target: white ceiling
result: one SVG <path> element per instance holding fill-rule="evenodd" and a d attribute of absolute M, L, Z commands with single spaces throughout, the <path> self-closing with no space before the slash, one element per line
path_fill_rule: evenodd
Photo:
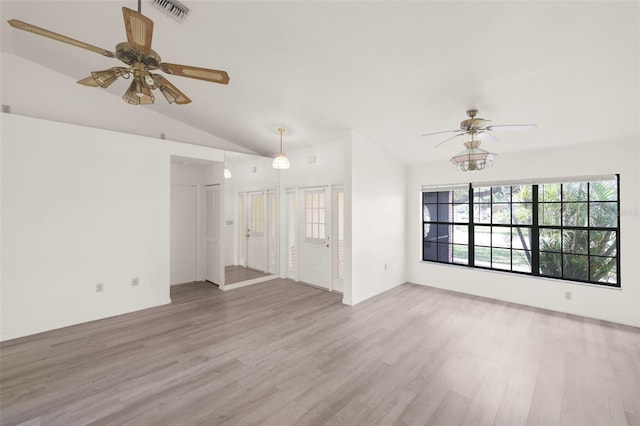
<path fill-rule="evenodd" d="M 10 104 L 16 113 L 35 116 L 47 114 L 47 118 L 158 137 L 163 132 L 169 138 L 204 145 L 228 141 L 227 148 L 242 147 L 263 155 L 274 155 L 278 149 L 277 127 L 286 127 L 285 150 L 338 140 L 346 129 L 353 129 L 409 163 L 440 161 L 463 149 L 461 141 L 433 147 L 447 136 L 419 137 L 423 133 L 455 129 L 471 106 L 480 109 L 479 116 L 500 124 L 537 123 L 537 131 L 496 133 L 502 142 L 487 148 L 498 153 L 585 143 L 640 139 L 639 1 L 535 2 L 509 1 L 434 2 L 430 1 L 226 1 L 180 0 L 192 10 L 184 23 L 175 22 L 143 0 L 141 12 L 155 21 L 153 47 L 164 61 L 226 70 L 232 78 L 228 86 L 168 76 L 194 103 L 184 106 L 168 105 L 160 94 L 153 106 L 133 107 L 120 100 L 129 82 L 119 81 L 106 90 L 77 85 L 74 81 L 89 76 L 89 72 L 120 65 L 117 60 L 11 28 L 5 21 L 13 17 L 112 51 L 125 37 L 121 6 L 137 9 L 137 1 L 1 1 L 2 50 L 43 66 L 26 73 L 7 70 L 3 60 L 2 104 Z M 57 81 L 55 93 L 42 87 L 49 79 Z M 186 125 L 196 129 L 186 133 Z"/>

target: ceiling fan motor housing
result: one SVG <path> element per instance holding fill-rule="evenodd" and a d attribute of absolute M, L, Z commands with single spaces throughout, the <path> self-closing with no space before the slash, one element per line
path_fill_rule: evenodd
<path fill-rule="evenodd" d="M 116 57 L 121 61 L 128 65 L 132 66 L 136 63 L 143 63 L 147 69 L 155 70 L 159 68 L 161 62 L 161 58 L 155 51 L 151 50 L 149 55 L 144 55 L 138 52 L 127 42 L 121 42 L 116 47 Z"/>
<path fill-rule="evenodd" d="M 478 130 L 486 128 L 490 121 L 491 120 L 487 120 L 480 118 L 469 118 L 471 119 L 463 120 L 460 124 L 460 129 L 467 131 L 471 131 Z"/>
<path fill-rule="evenodd" d="M 466 131 L 470 131 L 474 132 L 474 131 L 486 128 L 490 120 L 486 120 L 481 118 L 475 118 L 478 112 L 478 109 L 471 109 L 467 111 L 467 114 L 470 118 L 462 121 L 460 124 L 460 128 Z"/>

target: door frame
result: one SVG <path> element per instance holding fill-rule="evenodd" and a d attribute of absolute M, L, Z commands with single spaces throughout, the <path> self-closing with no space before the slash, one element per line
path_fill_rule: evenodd
<path fill-rule="evenodd" d="M 248 267 L 248 244 L 251 213 L 251 208 L 250 195 L 255 194 L 261 194 L 263 203 L 263 236 L 265 240 L 264 259 L 265 257 L 264 267 L 258 268 L 263 272 L 275 275 L 279 274 L 280 266 L 280 230 L 278 217 L 280 217 L 280 200 L 278 188 L 264 188 L 261 189 L 238 191 L 238 219 L 243 218 L 244 227 L 240 227 L 241 221 L 237 220 L 239 224 L 237 233 L 238 243 L 237 247 L 238 263 L 241 266 Z M 275 215 L 275 237 L 271 236 L 269 231 L 271 210 L 269 204 L 269 195 L 274 195 L 276 204 Z M 273 265 L 274 271 L 269 271 L 269 247 L 272 238 L 275 239 L 275 262 Z M 242 205 L 240 205 L 240 200 L 243 200 Z"/>
<path fill-rule="evenodd" d="M 331 215 L 331 233 L 333 242 L 331 248 L 331 288 L 334 292 L 336 285 L 338 282 L 342 290 L 338 292 L 344 293 L 344 278 L 339 278 L 339 210 L 338 193 L 342 191 L 343 197 L 343 222 L 344 220 L 344 186 L 341 184 L 331 186 L 331 198 L 332 202 Z"/>
<path fill-rule="evenodd" d="M 337 276 L 338 267 L 337 256 L 338 251 L 337 242 L 337 199 L 337 191 L 342 190 L 344 193 L 344 187 L 342 183 L 334 184 L 321 184 L 313 185 L 291 186 L 284 188 L 284 192 L 286 199 L 286 206 L 285 213 L 287 228 L 285 235 L 287 244 L 285 244 L 288 251 L 289 231 L 289 221 L 292 217 L 289 207 L 289 202 L 288 195 L 292 193 L 295 197 L 296 212 L 293 216 L 296 221 L 296 225 L 295 229 L 296 233 L 294 240 L 296 249 L 296 268 L 290 271 L 288 262 L 289 256 L 287 252 L 285 262 L 286 265 L 285 276 L 297 282 L 301 281 L 300 277 L 299 264 L 300 247 L 305 237 L 305 197 L 304 195 L 306 190 L 325 190 L 325 231 L 330 247 L 328 281 L 328 287 L 318 286 L 318 287 L 332 292 L 336 291 L 334 281 Z"/>

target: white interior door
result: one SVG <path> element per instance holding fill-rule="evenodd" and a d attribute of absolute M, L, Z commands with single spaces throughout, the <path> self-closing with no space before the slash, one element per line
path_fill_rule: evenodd
<path fill-rule="evenodd" d="M 247 200 L 246 198 L 248 212 L 246 234 L 247 241 L 246 248 L 246 254 L 247 266 L 253 269 L 265 272 L 268 272 L 266 225 L 265 214 L 265 201 L 266 196 L 265 191 L 247 193 Z"/>
<path fill-rule="evenodd" d="M 170 281 L 171 285 L 195 281 L 197 280 L 197 185 L 191 185 L 171 184 L 171 228 L 170 232 L 171 238 Z"/>
<path fill-rule="evenodd" d="M 221 277 L 223 276 L 220 258 L 221 249 L 220 244 L 220 222 L 221 218 L 220 209 L 220 186 L 207 186 L 206 191 L 206 208 L 205 212 L 206 218 L 206 280 L 221 285 L 222 281 Z"/>
<path fill-rule="evenodd" d="M 331 204 L 330 191 L 328 187 L 319 187 L 321 188 L 304 189 L 298 205 L 300 213 L 299 218 L 299 249 L 297 255 L 298 280 L 331 290 L 332 290 L 331 247 L 331 225 L 330 220 Z"/>

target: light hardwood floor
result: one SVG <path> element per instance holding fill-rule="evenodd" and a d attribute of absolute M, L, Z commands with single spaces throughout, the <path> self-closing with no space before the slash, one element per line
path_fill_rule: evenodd
<path fill-rule="evenodd" d="M 195 283 L 171 287 L 173 304 L 1 343 L 1 424 L 6 425 L 25 423 L 32 425 L 119 424 L 321 425 L 425 424 L 434 425 L 640 425 L 640 329 L 504 303 L 410 284 L 406 284 L 354 307 L 342 306 L 339 295 L 280 279 L 223 293 L 211 284 Z"/>

